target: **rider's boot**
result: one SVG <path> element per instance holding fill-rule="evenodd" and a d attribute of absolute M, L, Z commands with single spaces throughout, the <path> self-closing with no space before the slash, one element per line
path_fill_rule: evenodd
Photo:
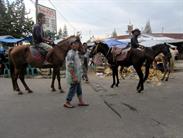
<path fill-rule="evenodd" d="M 45 60 L 43 64 L 46 65 L 52 64 L 48 61 L 50 61 L 50 57 L 52 52 L 51 48 L 49 51 L 48 49 L 48 52 L 46 56 Z"/>

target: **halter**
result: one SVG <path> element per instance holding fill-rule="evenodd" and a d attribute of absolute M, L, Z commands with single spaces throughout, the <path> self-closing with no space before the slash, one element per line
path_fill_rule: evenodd
<path fill-rule="evenodd" d="M 91 53 L 95 53 L 97 51 L 99 44 L 97 44 L 93 52 Z"/>
<path fill-rule="evenodd" d="M 113 47 L 109 48 L 108 53 L 107 51 L 106 57 L 107 57 L 109 53 L 112 48 Z"/>

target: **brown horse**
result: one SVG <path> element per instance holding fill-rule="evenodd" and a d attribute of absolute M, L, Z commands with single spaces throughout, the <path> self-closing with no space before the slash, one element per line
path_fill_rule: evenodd
<path fill-rule="evenodd" d="M 30 47 L 29 49 L 29 46 L 22 46 L 24 45 L 20 46 L 14 47 L 10 49 L 8 54 L 9 58 L 10 66 L 11 77 L 13 86 L 13 90 L 18 91 L 18 94 L 23 94 L 23 92 L 21 92 L 17 82 L 18 78 L 20 79 L 25 88 L 28 92 L 28 93 L 32 93 L 33 92 L 27 85 L 24 79 L 25 73 L 26 68 L 29 63 L 32 67 L 45 68 L 44 64 L 43 66 L 44 58 L 38 58 L 34 56 L 32 51 Z M 47 59 L 51 64 L 51 65 L 46 67 L 51 68 L 53 68 L 52 82 L 51 85 L 52 90 L 55 91 L 54 84 L 54 83 L 56 76 L 57 76 L 59 88 L 62 92 L 63 91 L 61 87 L 60 80 L 60 68 L 64 62 L 66 54 L 71 48 L 71 44 L 74 42 L 78 43 L 82 49 L 82 44 L 79 36 L 75 36 L 73 35 L 61 41 L 55 46 L 53 48 L 50 55 L 49 59 Z"/>

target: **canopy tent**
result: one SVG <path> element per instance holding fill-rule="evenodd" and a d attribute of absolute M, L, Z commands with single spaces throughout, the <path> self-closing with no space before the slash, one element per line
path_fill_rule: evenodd
<path fill-rule="evenodd" d="M 120 41 L 116 39 L 112 39 L 114 38 L 110 39 L 106 39 L 102 41 L 110 47 L 116 46 L 117 47 L 123 48 L 127 46 L 128 44 L 128 42 Z"/>
<path fill-rule="evenodd" d="M 3 37 L 5 38 L 1 37 L 0 38 L 0 42 L 5 43 L 18 43 L 24 41 L 32 41 L 32 36 L 28 36 L 30 37 L 20 38 L 20 39 L 12 37 Z"/>

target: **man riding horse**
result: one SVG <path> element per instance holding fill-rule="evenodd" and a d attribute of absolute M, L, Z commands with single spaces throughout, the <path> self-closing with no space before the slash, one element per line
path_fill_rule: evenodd
<path fill-rule="evenodd" d="M 50 54 L 51 52 L 52 46 L 48 44 L 53 44 L 53 41 L 50 40 L 46 38 L 43 30 L 43 24 L 45 24 L 45 15 L 42 13 L 38 13 L 37 17 L 38 23 L 33 26 L 33 40 L 34 46 L 42 49 L 47 53 L 43 55 L 45 56 L 46 55 L 44 64 L 48 64 L 47 59 L 49 59 Z"/>

